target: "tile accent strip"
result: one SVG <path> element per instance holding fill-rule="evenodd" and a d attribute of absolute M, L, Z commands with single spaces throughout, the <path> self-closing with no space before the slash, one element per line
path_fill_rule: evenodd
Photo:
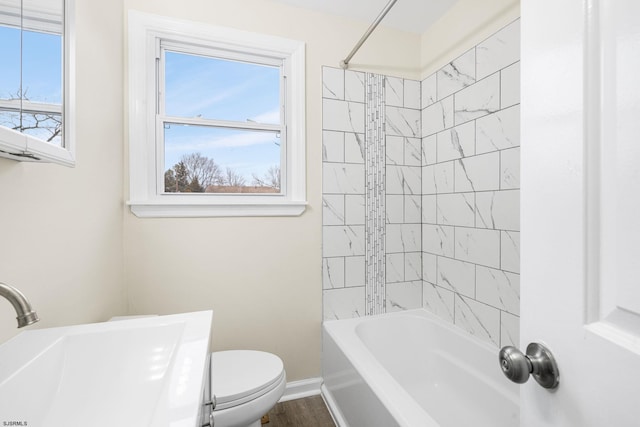
<path fill-rule="evenodd" d="M 367 262 L 366 271 L 366 315 L 384 314 L 386 305 L 385 238 L 386 224 L 385 197 L 386 192 L 385 185 L 386 168 L 385 139 L 385 77 L 378 74 L 367 73 L 365 78 L 366 94 L 366 133 L 365 164 L 366 184 L 365 188 L 366 218 L 366 258 Z"/>

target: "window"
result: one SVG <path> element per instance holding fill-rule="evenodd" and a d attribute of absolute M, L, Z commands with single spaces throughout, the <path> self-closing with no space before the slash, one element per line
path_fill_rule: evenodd
<path fill-rule="evenodd" d="M 305 208 L 304 44 L 289 40 L 139 13 L 131 12 L 129 16 L 129 102 L 130 206 L 133 213 L 141 217 L 300 215 Z"/>
<path fill-rule="evenodd" d="M 73 56 L 72 16 L 73 2 L 61 0 L 42 0 L 37 3 L 25 0 L 0 1 L 0 55 L 3 65 L 0 69 L 0 156 L 16 160 L 57 162 L 69 166 L 75 164 L 72 133 Z"/>
<path fill-rule="evenodd" d="M 160 41 L 158 64 L 159 72 L 157 119 L 161 132 L 156 136 L 164 150 L 164 193 L 176 192 L 225 193 L 281 193 L 281 139 L 285 139 L 284 110 L 281 100 L 283 77 L 281 60 L 253 55 L 242 55 L 190 45 Z"/>

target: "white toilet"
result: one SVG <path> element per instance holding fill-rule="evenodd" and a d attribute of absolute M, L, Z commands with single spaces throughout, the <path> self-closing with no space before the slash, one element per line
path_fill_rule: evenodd
<path fill-rule="evenodd" d="M 213 414 L 215 427 L 261 427 L 261 419 L 277 402 L 283 394 L 286 386 L 286 375 L 282 360 L 277 356 L 266 352 L 246 350 L 231 350 L 227 351 L 213 352 L 211 356 L 211 375 L 216 404 Z"/>
<path fill-rule="evenodd" d="M 248 350 L 231 350 L 211 353 L 211 370 L 209 380 L 205 387 L 203 399 L 203 410 L 200 414 L 201 420 L 200 425 L 207 425 L 209 418 L 206 412 L 204 403 L 211 401 L 210 392 L 214 394 L 216 404 L 213 414 L 215 427 L 261 427 L 261 417 L 271 410 L 282 396 L 286 386 L 286 374 L 282 360 L 277 356 L 267 352 Z M 126 320 L 141 317 L 149 317 L 149 315 L 140 316 L 115 316 L 110 321 Z M 214 386 L 211 389 L 211 380 Z"/>

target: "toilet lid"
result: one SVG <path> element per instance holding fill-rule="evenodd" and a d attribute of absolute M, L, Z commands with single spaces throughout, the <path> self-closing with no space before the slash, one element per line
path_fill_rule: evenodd
<path fill-rule="evenodd" d="M 240 404 L 258 397 L 275 386 L 283 378 L 283 362 L 279 357 L 266 352 L 246 350 L 232 350 L 212 353 L 211 373 L 212 377 L 213 393 L 216 398 L 216 408 L 220 409 Z"/>

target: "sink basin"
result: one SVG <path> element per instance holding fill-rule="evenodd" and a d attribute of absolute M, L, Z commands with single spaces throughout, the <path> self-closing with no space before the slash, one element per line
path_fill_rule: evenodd
<path fill-rule="evenodd" d="M 207 364 L 212 311 L 140 318 L 120 321 L 25 331 L 0 346 L 0 423 L 16 422 L 20 425 L 51 427 L 92 426 L 148 426 L 195 427 L 198 423 Z"/>

